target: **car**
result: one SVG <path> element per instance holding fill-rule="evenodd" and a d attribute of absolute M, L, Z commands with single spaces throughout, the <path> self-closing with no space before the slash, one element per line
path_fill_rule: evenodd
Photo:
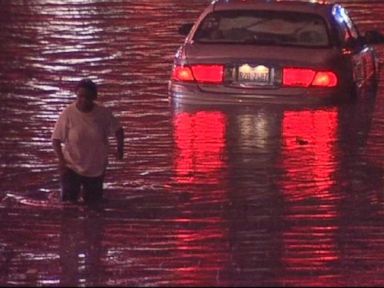
<path fill-rule="evenodd" d="M 363 87 L 375 87 L 378 81 L 380 64 L 373 45 L 383 43 L 384 37 L 378 30 L 367 31 L 362 35 L 349 15 L 347 10 L 342 5 L 323 1 L 277 0 L 215 0 L 201 14 L 195 23 L 186 23 L 179 27 L 179 33 L 187 37 L 176 53 L 168 86 L 171 103 L 202 104 L 267 103 L 331 103 L 356 99 Z"/>

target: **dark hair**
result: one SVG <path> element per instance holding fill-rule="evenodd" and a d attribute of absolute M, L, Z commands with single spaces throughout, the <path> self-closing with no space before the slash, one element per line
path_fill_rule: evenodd
<path fill-rule="evenodd" d="M 95 100 L 97 97 L 97 86 L 91 79 L 85 78 L 84 78 L 77 83 L 76 88 L 75 86 L 76 91 L 81 88 L 87 89 L 87 90 L 91 92 Z"/>

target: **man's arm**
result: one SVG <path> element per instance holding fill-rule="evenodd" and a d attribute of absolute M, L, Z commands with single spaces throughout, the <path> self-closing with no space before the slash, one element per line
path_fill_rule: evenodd
<path fill-rule="evenodd" d="M 52 142 L 53 147 L 54 151 L 58 158 L 59 164 L 58 162 L 58 166 L 60 174 L 61 174 L 64 172 L 66 165 L 65 166 L 65 161 L 62 150 L 61 141 L 62 140 L 57 139 L 53 139 Z"/>
<path fill-rule="evenodd" d="M 119 128 L 115 133 L 115 135 L 117 142 L 117 156 L 119 160 L 122 160 L 124 156 L 124 132 L 123 128 Z"/>

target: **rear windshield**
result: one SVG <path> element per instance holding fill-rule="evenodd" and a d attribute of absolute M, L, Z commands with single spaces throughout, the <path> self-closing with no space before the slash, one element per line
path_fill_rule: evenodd
<path fill-rule="evenodd" d="M 193 41 L 200 43 L 213 43 L 250 44 L 277 45 L 284 45 L 314 47 L 322 47 L 329 46 L 329 39 L 326 26 L 323 18 L 318 15 L 312 14 L 291 12 L 269 11 L 241 11 L 217 11 L 207 15 L 198 28 L 194 36 Z"/>

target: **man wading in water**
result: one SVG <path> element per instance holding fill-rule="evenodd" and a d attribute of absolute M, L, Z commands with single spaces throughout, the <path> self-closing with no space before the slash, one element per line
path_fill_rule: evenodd
<path fill-rule="evenodd" d="M 123 129 L 120 123 L 108 109 L 96 103 L 97 95 L 97 85 L 89 79 L 83 79 L 77 84 L 75 92 L 77 96 L 77 100 L 64 109 L 56 123 L 53 131 L 52 138 L 53 147 L 59 161 L 59 167 L 61 186 L 61 200 L 75 203 L 78 201 L 82 187 L 84 203 L 89 205 L 102 203 L 103 198 L 103 186 L 104 176 L 108 161 L 108 136 L 115 136 L 117 141 L 117 157 L 122 161 L 124 152 L 124 134 Z"/>

